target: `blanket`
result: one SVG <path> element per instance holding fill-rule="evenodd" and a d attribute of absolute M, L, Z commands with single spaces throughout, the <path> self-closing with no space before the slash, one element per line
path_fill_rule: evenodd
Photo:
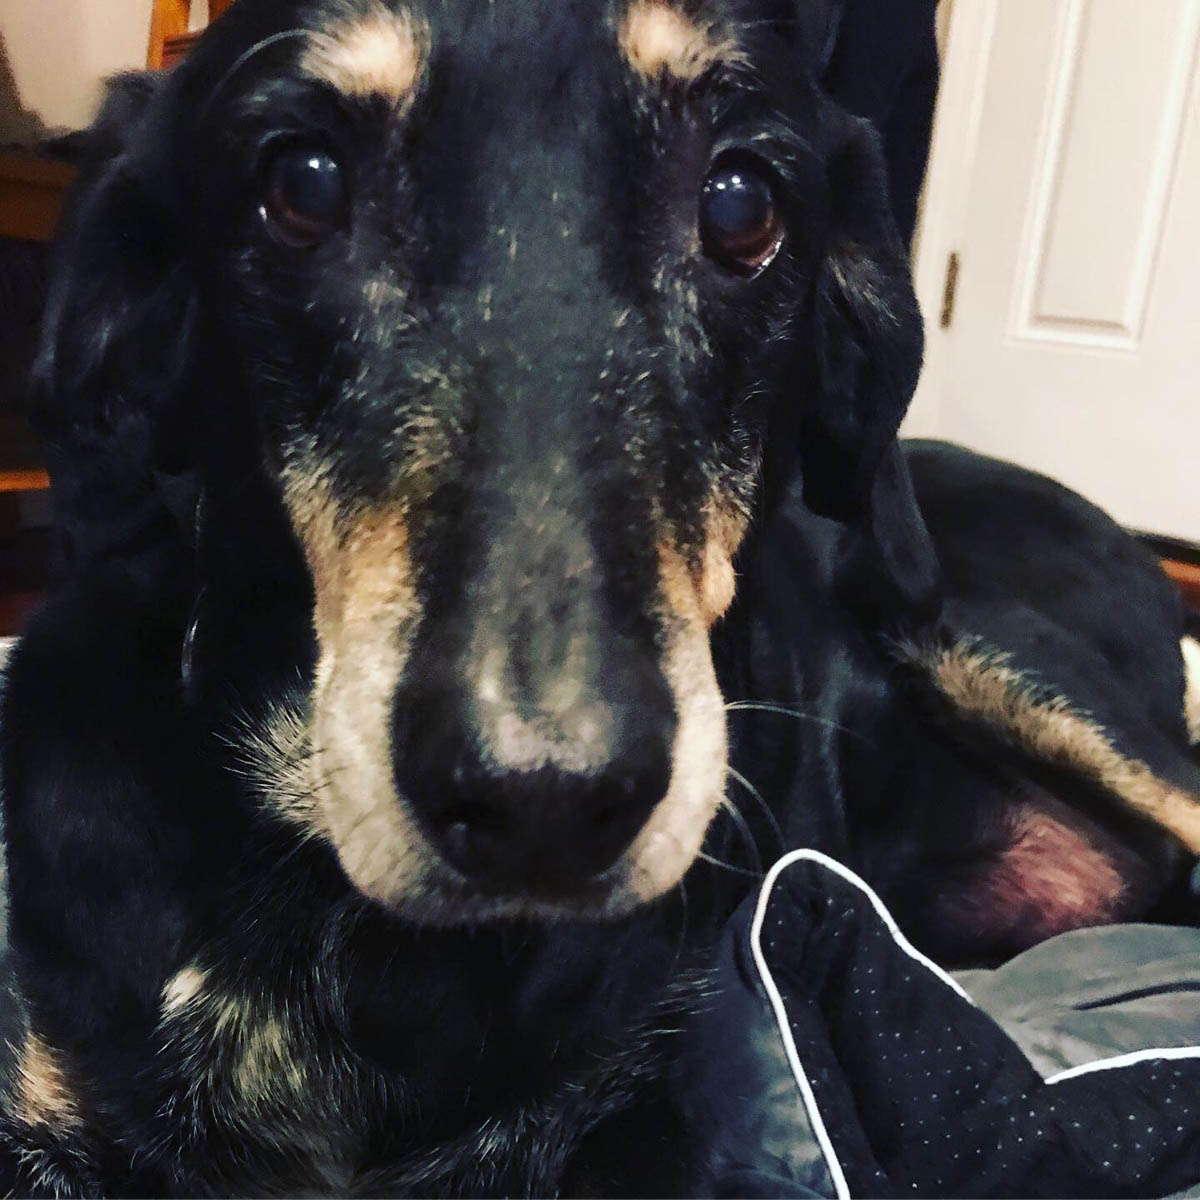
<path fill-rule="evenodd" d="M 712 1160 L 718 1196 L 1166 1196 L 1200 1185 L 1200 1007 L 1200 931 L 1139 926 L 1077 931 L 1042 945 L 995 972 L 971 972 L 960 983 L 909 945 L 877 897 L 846 867 L 814 851 L 798 851 L 779 861 L 729 929 L 720 968 L 720 1001 L 706 1016 L 677 1082 L 679 1097 Z M 977 1001 L 987 995 L 993 1014 Z"/>

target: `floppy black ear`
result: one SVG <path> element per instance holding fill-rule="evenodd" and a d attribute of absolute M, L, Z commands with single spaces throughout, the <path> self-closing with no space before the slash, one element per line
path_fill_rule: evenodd
<path fill-rule="evenodd" d="M 814 306 L 815 385 L 800 417 L 800 454 L 805 503 L 814 511 L 846 523 L 839 573 L 839 592 L 875 628 L 933 621 L 940 608 L 940 579 L 936 555 L 917 505 L 907 467 L 895 437 L 916 385 L 922 361 L 923 329 L 906 255 L 888 201 L 885 172 L 878 136 L 868 123 L 850 117 L 847 136 L 828 161 L 832 231 L 817 278 Z"/>
<path fill-rule="evenodd" d="M 158 85 L 146 76 L 125 76 L 115 81 L 98 119 L 79 144 L 81 170 L 60 235 L 36 368 L 31 420 L 45 444 L 54 490 L 56 511 L 69 562 L 76 567 L 116 558 L 135 562 L 180 539 L 179 520 L 187 509 L 190 471 L 186 392 L 197 384 L 190 371 L 197 313 L 191 281 L 181 252 L 183 232 L 174 225 L 168 200 L 155 178 L 152 115 Z"/>
<path fill-rule="evenodd" d="M 815 394 L 807 398 L 800 431 L 804 494 L 809 507 L 823 515 L 846 519 L 864 511 L 881 458 L 896 433 L 917 383 L 923 350 L 923 329 L 905 253 L 888 202 L 882 156 L 877 135 L 868 123 L 851 119 L 851 136 L 832 154 L 828 167 L 832 219 L 830 239 L 816 281 L 814 324 L 816 365 Z"/>

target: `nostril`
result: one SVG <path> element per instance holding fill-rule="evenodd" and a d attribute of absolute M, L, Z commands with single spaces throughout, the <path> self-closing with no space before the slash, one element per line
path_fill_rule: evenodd
<path fill-rule="evenodd" d="M 512 828 L 499 812 L 480 806 L 461 806 L 448 812 L 435 822 L 432 831 L 443 856 L 455 868 L 465 875 L 473 876 L 490 873 L 509 851 L 512 840 Z"/>
<path fill-rule="evenodd" d="M 642 781 L 643 787 L 630 786 L 626 780 L 604 781 L 601 787 L 607 799 L 599 802 L 594 783 L 593 794 L 587 797 L 575 821 L 576 839 L 569 856 L 586 877 L 599 876 L 616 862 L 633 841 L 665 789 L 665 783 L 654 779 Z"/>
<path fill-rule="evenodd" d="M 597 811 L 594 818 L 594 823 L 597 830 L 602 831 L 610 827 L 619 819 L 621 810 L 616 806 L 609 806 Z"/>

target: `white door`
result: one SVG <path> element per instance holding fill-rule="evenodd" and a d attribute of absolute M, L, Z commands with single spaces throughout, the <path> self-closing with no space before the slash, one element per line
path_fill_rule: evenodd
<path fill-rule="evenodd" d="M 1200 0 L 956 0 L 917 262 L 918 287 L 928 326 L 927 372 L 904 432 L 944 437 L 1035 467 L 1084 492 L 1132 528 L 1200 539 Z M 958 255 L 958 279 L 949 329 L 938 327 L 949 253 Z"/>

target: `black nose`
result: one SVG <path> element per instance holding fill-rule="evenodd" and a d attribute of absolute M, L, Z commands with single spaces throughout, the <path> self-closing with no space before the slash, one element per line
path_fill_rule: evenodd
<path fill-rule="evenodd" d="M 551 722 L 510 711 L 499 721 L 480 721 L 478 705 L 457 690 L 406 689 L 397 697 L 394 730 L 394 767 L 398 791 L 430 841 L 449 864 L 481 886 L 495 891 L 569 894 L 610 868 L 630 845 L 668 789 L 675 724 L 674 708 L 665 683 L 648 673 L 633 686 L 625 679 L 621 700 L 583 699 L 568 719 Z M 569 733 L 582 728 L 592 731 L 589 737 L 573 743 Z M 497 745 L 496 728 L 509 729 L 509 744 Z M 527 760 L 513 764 L 514 743 Z"/>

